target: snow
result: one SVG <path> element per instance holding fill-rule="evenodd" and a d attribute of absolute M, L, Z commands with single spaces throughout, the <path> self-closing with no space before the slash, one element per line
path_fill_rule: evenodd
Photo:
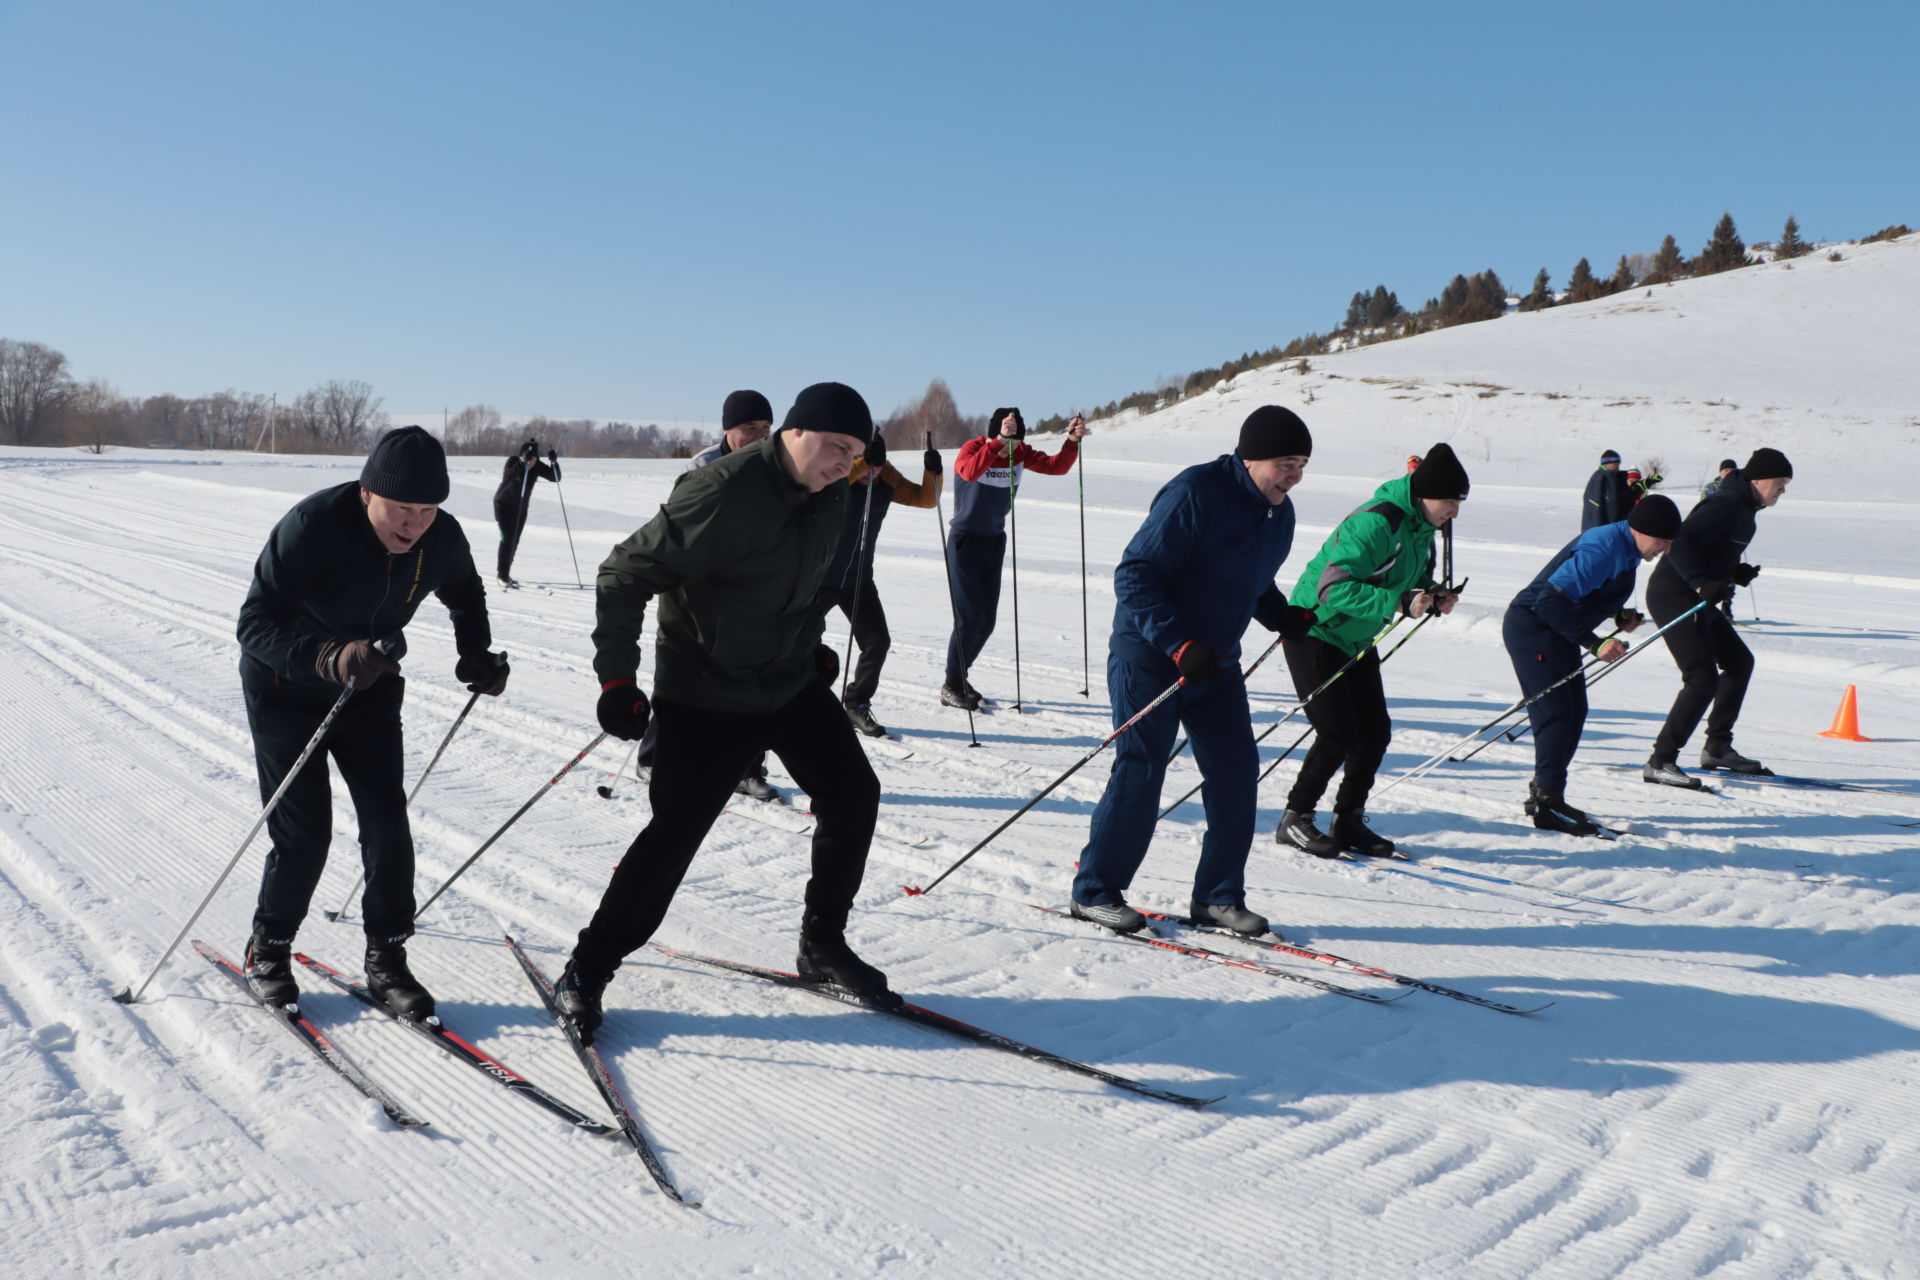
<path fill-rule="evenodd" d="M 135 1007 L 108 998 L 147 973 L 258 815 L 250 745 L 234 669 L 233 619 L 265 532 L 296 497 L 355 475 L 355 459 L 0 449 L 0 1243 L 10 1275 L 1093 1276 L 1135 1271 L 1310 1277 L 1920 1276 L 1920 1010 L 1914 841 L 1920 818 L 1920 613 L 1910 497 L 1920 436 L 1920 238 L 1438 333 L 1243 375 L 1229 388 L 1091 436 L 1085 478 L 1092 698 L 1082 698 L 1078 481 L 1034 476 L 1018 504 L 1023 714 L 1013 713 L 1011 600 L 975 681 L 1002 703 L 970 747 L 964 717 L 934 702 L 949 615 L 933 519 L 902 507 L 886 523 L 877 566 L 896 641 L 874 711 L 901 736 L 872 752 L 886 795 L 853 941 L 916 1002 L 1161 1087 L 1226 1097 L 1197 1113 L 651 951 L 633 957 L 611 988 L 605 1051 L 696 1213 L 669 1205 L 618 1141 L 576 1133 L 349 1001 L 315 989 L 301 1003 L 360 1064 L 435 1123 L 398 1132 L 183 946 Z M 1334 522 L 1436 439 L 1452 440 L 1476 480 L 1456 549 L 1468 596 L 1388 664 L 1396 736 L 1382 779 L 1413 766 L 1517 697 L 1498 631 L 1503 604 L 1576 529 L 1580 489 L 1601 448 L 1660 457 L 1682 503 L 1722 455 L 1780 446 L 1799 474 L 1754 541 L 1757 672 L 1737 742 L 1784 772 L 1883 786 L 1885 794 L 1726 783 L 1719 797 L 1645 787 L 1634 772 L 1678 682 L 1659 646 L 1600 686 L 1569 794 L 1632 832 L 1611 845 L 1537 833 L 1518 814 L 1531 753 L 1507 744 L 1394 789 L 1372 816 L 1423 861 L 1646 908 L 1611 908 L 1433 870 L 1311 863 L 1270 842 L 1292 762 L 1264 785 L 1249 899 L 1291 937 L 1366 963 L 1547 1011 L 1515 1018 L 1418 992 L 1386 1009 L 1121 943 L 1021 904 L 1062 901 L 1106 768 L 1096 759 L 928 897 L 905 899 L 1099 741 L 1110 565 L 1169 474 L 1229 449 L 1240 417 L 1269 400 L 1299 408 L 1317 434 L 1287 585 Z M 590 1114 L 604 1109 L 498 940 L 507 927 L 556 968 L 647 808 L 632 779 L 597 797 L 622 753 L 606 745 L 551 792 L 430 911 L 411 953 L 452 1026 Z M 414 808 L 424 896 L 592 737 L 591 591 L 579 590 L 553 491 L 540 487 L 518 565 L 529 589 L 489 597 L 513 685 L 474 710 Z M 719 820 L 660 935 L 667 946 L 788 966 L 808 854 L 799 814 L 740 808 Z M 576 461 L 564 489 L 582 575 L 656 507 L 679 464 Z M 463 705 L 445 616 L 431 602 L 410 630 L 410 779 Z M 344 969 L 358 966 L 359 929 L 324 921 L 355 875 L 354 822 L 339 795 L 334 855 L 300 945 Z M 1132 897 L 1177 910 L 1198 849 L 1197 807 L 1164 822 Z M 242 945 L 262 850 L 253 847 L 193 931 L 231 953 Z M 451 510 L 488 560 L 494 459 L 458 460 Z M 1255 719 L 1271 724 L 1294 702 L 1277 658 L 1253 677 Z M 1865 745 L 1820 738 L 1847 684 L 1858 685 Z M 1269 955 L 1276 965 L 1366 990 L 1398 990 L 1359 975 Z M 1169 773 L 1170 797 L 1197 781 L 1186 758 Z"/>

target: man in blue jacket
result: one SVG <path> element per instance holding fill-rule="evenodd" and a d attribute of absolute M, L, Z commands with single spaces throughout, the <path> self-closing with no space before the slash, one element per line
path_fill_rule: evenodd
<path fill-rule="evenodd" d="M 1579 668 L 1582 650 L 1610 664 L 1626 654 L 1626 642 L 1597 634 L 1609 618 L 1618 630 L 1632 632 L 1642 623 L 1641 614 L 1624 606 L 1632 594 L 1638 565 L 1664 554 L 1682 529 L 1676 505 L 1664 495 L 1650 494 L 1635 506 L 1627 520 L 1590 529 L 1564 547 L 1512 601 L 1503 620 L 1503 637 L 1524 694 L 1532 699 Z M 1539 698 L 1527 708 L 1535 743 L 1535 771 L 1525 808 L 1537 828 L 1583 836 L 1598 835 L 1599 826 L 1564 798 L 1568 767 L 1580 741 L 1588 709 L 1585 682 L 1575 679 Z"/>
<path fill-rule="evenodd" d="M 1245 907 L 1244 872 L 1255 827 L 1257 755 L 1239 660 L 1241 638 L 1251 619 L 1284 636 L 1302 636 L 1315 620 L 1313 610 L 1291 606 L 1273 580 L 1291 547 L 1295 514 L 1287 494 L 1302 476 L 1312 450 L 1310 431 L 1296 414 L 1278 406 L 1262 406 L 1244 421 L 1235 453 L 1184 470 L 1160 491 L 1115 572 L 1116 606 L 1107 669 L 1114 724 L 1123 724 L 1177 680 L 1181 690 L 1119 739 L 1106 791 L 1096 809 L 1072 891 L 1071 914 L 1125 933 L 1141 929 L 1145 920 L 1123 897 L 1148 849 L 1176 725 L 1184 725 L 1203 776 L 1206 831 L 1191 894 L 1192 917 L 1252 936 L 1267 932 L 1268 921 Z"/>

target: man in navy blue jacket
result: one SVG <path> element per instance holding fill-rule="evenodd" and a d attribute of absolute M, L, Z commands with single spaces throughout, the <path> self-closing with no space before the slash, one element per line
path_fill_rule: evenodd
<path fill-rule="evenodd" d="M 1602 454 L 1599 466 L 1590 478 L 1583 495 L 1581 527 L 1583 531 L 1613 523 L 1625 519 L 1631 506 L 1627 478 L 1620 473 L 1621 457 L 1616 451 L 1609 449 Z"/>
<path fill-rule="evenodd" d="M 1287 494 L 1302 476 L 1312 449 L 1308 427 L 1284 407 L 1262 406 L 1244 422 L 1235 453 L 1184 470 L 1160 491 L 1115 571 L 1116 606 L 1107 669 L 1114 724 L 1124 724 L 1176 680 L 1181 690 L 1119 739 L 1107 788 L 1095 812 L 1072 892 L 1071 914 L 1126 933 L 1142 928 L 1145 919 L 1123 897 L 1148 849 L 1176 725 L 1184 725 L 1205 782 L 1206 832 L 1192 890 L 1192 916 L 1251 936 L 1267 932 L 1269 922 L 1245 907 L 1244 872 L 1255 828 L 1257 754 L 1239 659 L 1241 638 L 1251 619 L 1284 636 L 1302 636 L 1316 619 L 1312 610 L 1291 606 L 1273 580 L 1291 547 L 1295 514 Z"/>
<path fill-rule="evenodd" d="M 1598 630 L 1610 617 L 1618 630 L 1632 632 L 1643 621 L 1639 612 L 1624 608 L 1633 591 L 1637 567 L 1665 553 L 1681 530 L 1681 517 L 1673 501 L 1663 495 L 1649 494 L 1624 521 L 1593 527 L 1565 546 L 1511 602 L 1503 622 L 1503 637 L 1524 694 L 1531 699 L 1578 669 L 1582 650 L 1610 664 L 1624 656 L 1628 646 L 1617 638 L 1602 639 Z M 1527 707 L 1535 742 L 1535 771 L 1525 808 L 1538 828 L 1584 836 L 1598 834 L 1598 825 L 1564 798 L 1568 767 L 1581 739 L 1588 708 L 1584 680 L 1569 680 Z"/>

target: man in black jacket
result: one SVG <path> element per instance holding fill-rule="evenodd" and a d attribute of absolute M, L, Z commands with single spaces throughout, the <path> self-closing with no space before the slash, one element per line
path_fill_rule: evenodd
<path fill-rule="evenodd" d="M 602 995 L 623 958 L 646 943 L 663 919 L 691 860 L 732 793 L 745 763 L 772 749 L 813 802 L 812 874 L 806 886 L 797 971 L 805 981 L 830 984 L 871 1003 L 898 1005 L 881 972 L 852 953 L 844 935 L 876 823 L 880 785 L 831 689 L 839 663 L 824 644 L 821 587 L 844 530 L 850 489 L 844 480 L 874 434 L 870 413 L 859 393 L 839 383 L 821 383 L 801 391 L 778 433 L 681 476 L 650 523 L 616 546 L 597 574 L 594 670 L 602 683 L 596 711 L 602 728 L 619 739 L 636 740 L 658 718 L 658 755 L 649 780 L 650 820 L 625 853 L 556 986 L 558 1003 L 582 1039 L 590 1043 L 602 1019 Z M 648 605 L 658 598 L 654 681 L 657 706 L 638 689 L 639 640 Z"/>
<path fill-rule="evenodd" d="M 267 820 L 271 839 L 245 962 L 250 983 L 262 1001 L 288 1005 L 299 995 L 290 968 L 291 945 L 323 870 L 331 834 L 331 794 L 324 755 L 331 754 L 356 808 L 366 881 L 363 905 L 368 985 L 396 1013 L 419 1020 L 434 1013 L 434 1001 L 408 971 L 403 944 L 412 933 L 414 856 L 402 777 L 403 630 L 429 592 L 438 596 L 451 615 L 459 658 L 454 674 L 472 690 L 498 696 L 510 673 L 504 654 L 493 653 L 483 587 L 459 522 L 439 509 L 450 487 L 440 442 L 417 425 L 388 432 L 373 448 L 359 480 L 325 489 L 301 501 L 277 523 L 259 557 L 238 621 L 241 677 L 263 800 L 270 798 L 351 679 L 354 689 L 330 729 L 320 758 L 310 759 Z"/>
<path fill-rule="evenodd" d="M 1621 457 L 1615 450 L 1607 449 L 1601 456 L 1599 466 L 1590 478 L 1583 495 L 1581 531 L 1617 522 L 1625 518 L 1631 506 L 1627 478 L 1620 473 Z"/>
<path fill-rule="evenodd" d="M 1755 531 L 1758 511 L 1775 505 L 1792 479 L 1793 468 L 1783 453 L 1769 447 L 1754 451 L 1744 468 L 1725 477 L 1716 493 L 1693 507 L 1667 557 L 1650 577 L 1645 597 L 1654 621 L 1663 627 L 1700 599 L 1717 607 L 1732 597 L 1733 587 L 1749 585 L 1761 569 L 1742 560 Z M 1755 661 L 1733 625 L 1716 607 L 1708 607 L 1664 635 L 1684 681 L 1642 773 L 1647 782 L 1697 789 L 1700 784 L 1677 765 L 1678 755 L 1711 705 L 1700 768 L 1759 774 L 1770 772 L 1759 762 L 1733 749 L 1733 734 Z"/>
<path fill-rule="evenodd" d="M 529 439 L 517 454 L 505 460 L 502 479 L 493 497 L 493 508 L 501 539 L 497 555 L 497 577 L 503 586 L 512 587 L 518 585 L 511 575 L 511 567 L 530 509 L 531 491 L 536 478 L 558 483 L 561 477 L 556 451 L 549 448 L 547 462 L 540 462 L 536 440 Z"/>

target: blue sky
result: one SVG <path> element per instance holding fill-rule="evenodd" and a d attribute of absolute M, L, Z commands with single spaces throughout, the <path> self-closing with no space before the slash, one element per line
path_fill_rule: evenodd
<path fill-rule="evenodd" d="M 849 381 L 883 414 L 943 376 L 967 412 L 1017 402 L 1033 417 L 1100 402 L 1336 322 L 1353 291 L 1383 282 L 1414 306 L 1455 274 L 1491 267 L 1520 287 L 1544 264 L 1559 285 L 1582 254 L 1600 270 L 1672 233 L 1691 254 L 1728 209 L 1749 241 L 1772 239 L 1792 212 L 1809 238 L 1851 239 L 1894 221 L 1920 222 L 1911 94 L 1920 5 L 1891 4 L 871 4 L 105 3 L 0 0 L 0 120 L 7 121 L 7 177 L 0 181 L 0 336 L 46 342 L 125 393 L 296 392 L 330 378 L 364 379 L 402 414 L 487 401 L 509 414 L 709 420 L 730 388 L 757 386 L 782 410 L 806 382 Z"/>

